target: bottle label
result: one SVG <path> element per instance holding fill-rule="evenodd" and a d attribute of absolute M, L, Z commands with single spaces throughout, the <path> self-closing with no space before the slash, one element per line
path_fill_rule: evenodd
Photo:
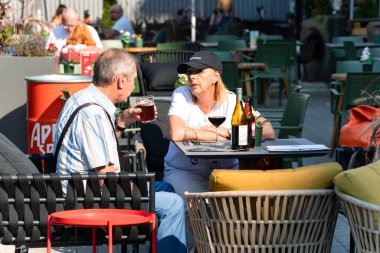
<path fill-rule="evenodd" d="M 238 144 L 239 146 L 243 146 L 248 145 L 248 125 L 241 125 L 239 126 L 238 127 Z"/>

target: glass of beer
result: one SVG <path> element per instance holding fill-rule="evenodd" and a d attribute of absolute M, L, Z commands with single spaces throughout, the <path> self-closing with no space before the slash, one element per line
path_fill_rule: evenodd
<path fill-rule="evenodd" d="M 140 121 L 143 123 L 150 122 L 155 120 L 154 100 L 154 97 L 151 95 L 147 96 L 145 96 L 137 98 L 136 102 L 137 106 L 138 107 L 142 109 L 142 111 L 140 115 Z"/>

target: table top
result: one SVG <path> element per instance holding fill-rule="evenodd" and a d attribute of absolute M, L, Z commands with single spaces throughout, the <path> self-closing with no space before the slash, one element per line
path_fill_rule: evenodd
<path fill-rule="evenodd" d="M 106 226 L 110 223 L 116 226 L 124 226 L 140 224 L 148 223 L 154 219 L 154 214 L 144 211 L 136 210 L 114 209 L 82 209 L 78 210 L 71 210 L 56 212 L 50 215 L 52 224 L 57 224 L 79 226 Z"/>
<path fill-rule="evenodd" d="M 267 140 L 262 143 L 262 147 L 258 147 L 252 148 L 246 151 L 235 151 L 230 149 L 230 141 L 224 141 L 224 145 L 216 146 L 211 143 L 202 143 L 198 145 L 186 141 L 184 142 L 175 142 L 175 143 L 183 153 L 187 156 L 191 158 L 219 158 L 223 159 L 232 158 L 259 158 L 264 156 L 279 157 L 300 157 L 323 156 L 329 152 L 328 148 L 322 150 L 302 151 L 267 151 L 265 147 L 270 146 L 293 145 L 314 145 L 316 144 L 304 138 L 293 138 L 291 139 L 283 139 Z M 199 150 L 205 148 L 210 150 L 206 151 Z M 224 150 L 222 151 L 211 151 L 213 150 Z"/>
<path fill-rule="evenodd" d="M 243 62 L 238 64 L 238 69 L 241 70 L 247 70 L 260 69 L 264 69 L 268 66 L 264 63 L 256 62 Z"/>
<path fill-rule="evenodd" d="M 368 42 L 363 42 L 359 43 L 354 43 L 355 47 L 359 48 L 370 47 L 380 47 L 380 43 Z M 342 43 L 325 43 L 326 46 L 331 49 L 335 49 L 344 48 L 344 44 Z"/>
<path fill-rule="evenodd" d="M 333 80 L 345 82 L 347 78 L 347 73 L 333 73 L 331 77 Z"/>
<path fill-rule="evenodd" d="M 137 53 L 146 52 L 153 51 L 157 51 L 157 48 L 155 47 L 143 47 L 139 48 L 135 47 L 130 47 L 128 48 L 124 48 L 124 50 L 130 53 Z"/>

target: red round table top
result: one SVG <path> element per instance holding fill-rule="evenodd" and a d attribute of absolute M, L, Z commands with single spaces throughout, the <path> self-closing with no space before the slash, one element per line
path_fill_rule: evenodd
<path fill-rule="evenodd" d="M 109 222 L 115 226 L 124 226 L 141 224 L 148 223 L 154 219 L 154 214 L 144 211 L 136 210 L 114 209 L 82 209 L 78 210 L 71 210 L 56 212 L 50 215 L 52 223 L 57 225 L 61 224 L 63 225 L 86 226 L 107 226 Z"/>

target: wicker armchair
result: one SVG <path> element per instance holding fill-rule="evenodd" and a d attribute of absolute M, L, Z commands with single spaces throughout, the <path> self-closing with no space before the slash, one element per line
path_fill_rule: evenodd
<path fill-rule="evenodd" d="M 330 252 L 334 233 L 338 210 L 338 204 L 333 190 L 278 190 L 274 191 L 236 191 L 197 193 L 184 193 L 198 252 L 253 252 L 257 253 L 272 252 L 309 252 Z"/>
<path fill-rule="evenodd" d="M 357 251 L 356 252 L 376 253 L 380 252 L 380 226 L 379 222 L 380 212 L 380 206 L 363 201 L 346 194 L 342 192 L 335 186 L 335 192 L 339 200 L 341 206 L 348 220 L 352 237 L 353 237 Z"/>

